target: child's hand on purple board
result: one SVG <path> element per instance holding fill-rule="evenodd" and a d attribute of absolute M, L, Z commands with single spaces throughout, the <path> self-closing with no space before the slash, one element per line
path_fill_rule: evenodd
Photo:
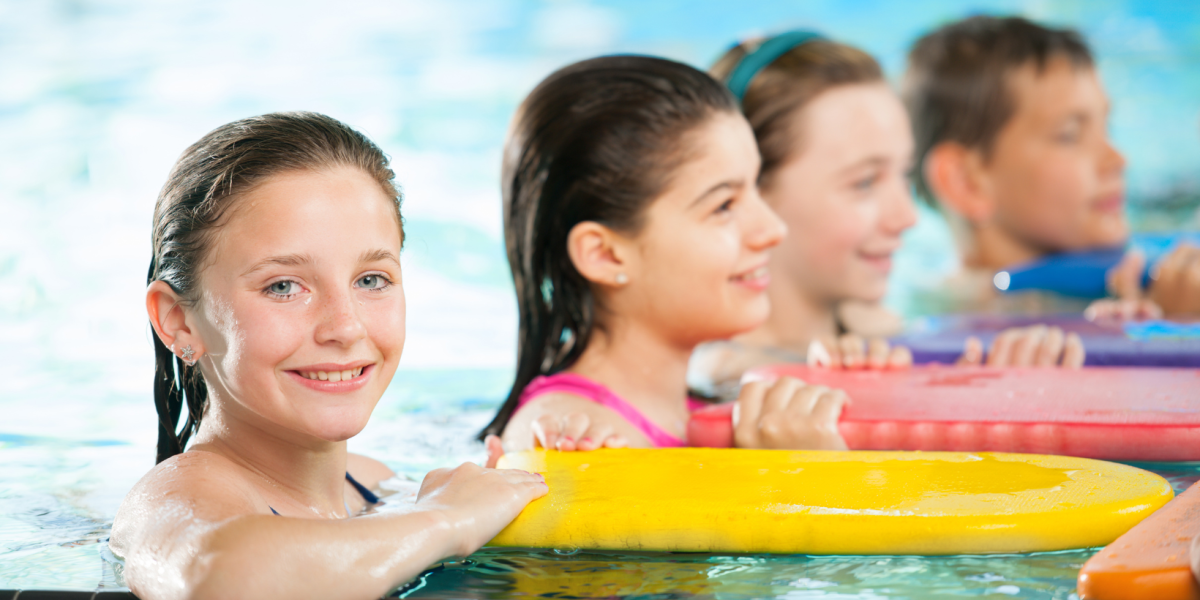
<path fill-rule="evenodd" d="M 1085 352 L 1081 338 L 1075 333 L 1064 333 L 1061 328 L 1037 325 L 1028 327 L 1019 327 L 1006 329 L 996 336 L 985 356 L 982 342 L 976 337 L 969 337 L 966 341 L 963 354 L 956 364 L 960 366 L 1018 367 L 1052 367 L 1077 368 L 1082 366 L 1085 358 Z"/>

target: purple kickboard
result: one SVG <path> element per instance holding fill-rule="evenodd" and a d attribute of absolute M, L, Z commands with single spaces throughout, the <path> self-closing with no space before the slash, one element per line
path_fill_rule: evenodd
<path fill-rule="evenodd" d="M 987 347 L 998 332 L 1008 328 L 1043 324 L 1060 327 L 1065 331 L 1077 333 L 1082 339 L 1086 353 L 1085 365 L 1092 366 L 1200 367 L 1200 336 L 1184 335 L 1173 338 L 1136 339 L 1127 333 L 1124 325 L 1119 322 L 1095 323 L 1074 315 L 1018 316 L 986 315 L 953 315 L 919 318 L 902 334 L 891 339 L 894 344 L 906 346 L 912 350 L 914 363 L 921 364 L 936 362 L 950 364 L 955 362 L 961 354 L 967 337 L 973 335 L 980 338 Z"/>

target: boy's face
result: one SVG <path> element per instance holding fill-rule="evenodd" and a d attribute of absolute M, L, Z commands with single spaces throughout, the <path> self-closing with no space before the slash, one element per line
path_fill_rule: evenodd
<path fill-rule="evenodd" d="M 1075 67 L 1065 56 L 1050 59 L 1040 73 L 1032 62 L 1009 75 L 1007 85 L 1015 104 L 1014 113 L 997 137 L 993 151 L 983 168 L 987 186 L 993 201 L 995 225 L 1022 244 L 1042 252 L 1082 249 L 1123 243 L 1129 233 L 1124 211 L 1124 159 L 1110 143 L 1107 134 L 1108 101 L 1095 69 Z"/>

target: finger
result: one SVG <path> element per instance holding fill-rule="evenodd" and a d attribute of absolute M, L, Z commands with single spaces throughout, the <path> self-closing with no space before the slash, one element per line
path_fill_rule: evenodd
<path fill-rule="evenodd" d="M 797 391 L 805 386 L 804 381 L 791 377 L 782 377 L 768 390 L 765 396 L 761 412 L 760 419 L 767 415 L 781 412 L 787 409 Z"/>
<path fill-rule="evenodd" d="M 824 386 L 814 385 L 808 385 L 795 390 L 787 407 L 786 414 L 788 419 L 806 420 L 811 418 L 812 411 L 818 400 L 821 395 L 830 391 L 830 389 Z"/>
<path fill-rule="evenodd" d="M 810 343 L 806 357 L 807 366 L 814 367 L 830 367 L 833 363 L 833 359 L 827 346 L 819 340 L 815 339 Z"/>
<path fill-rule="evenodd" d="M 983 349 L 983 344 L 981 340 L 974 336 L 969 336 L 964 343 L 964 351 L 956 363 L 959 366 L 978 366 L 982 364 L 984 356 Z"/>
<path fill-rule="evenodd" d="M 561 451 L 573 451 L 577 449 L 577 443 L 591 424 L 590 418 L 586 414 L 580 413 L 573 413 L 562 417 L 563 423 L 561 436 L 555 448 Z"/>
<path fill-rule="evenodd" d="M 735 442 L 738 447 L 756 447 L 758 440 L 757 428 L 768 386 L 763 382 L 757 381 L 743 385 L 735 404 L 732 415 L 735 437 Z"/>
<path fill-rule="evenodd" d="M 1084 346 L 1081 339 L 1078 334 L 1073 332 L 1066 335 L 1061 365 L 1067 368 L 1078 368 L 1083 366 L 1086 356 Z"/>
<path fill-rule="evenodd" d="M 867 343 L 867 366 L 872 369 L 884 369 L 889 365 L 890 345 L 886 339 L 880 338 L 870 338 Z"/>
<path fill-rule="evenodd" d="M 852 369 L 860 368 L 864 365 L 866 352 L 863 338 L 855 334 L 846 334 L 839 337 L 838 342 L 838 346 L 841 353 L 841 366 L 845 368 Z"/>
<path fill-rule="evenodd" d="M 503 446 L 500 438 L 495 435 L 488 435 L 484 442 L 487 455 L 486 463 L 485 464 L 486 468 L 495 468 L 499 460 L 504 454 Z"/>
<path fill-rule="evenodd" d="M 603 447 L 610 448 L 623 448 L 628 446 L 628 441 L 622 436 L 618 434 L 613 434 L 603 441 Z"/>
<path fill-rule="evenodd" d="M 1020 334 L 1018 329 L 1010 329 L 1002 332 L 994 339 L 987 355 L 986 362 L 987 366 L 1005 366 L 1011 363 L 1012 350 L 1016 339 Z"/>
<path fill-rule="evenodd" d="M 888 359 L 888 368 L 905 369 L 910 368 L 913 364 L 913 355 L 909 348 L 902 346 L 897 346 L 892 348 Z"/>
<path fill-rule="evenodd" d="M 1118 301 L 1111 299 L 1101 299 L 1093 302 L 1085 309 L 1084 314 L 1085 319 L 1093 322 L 1112 318 L 1116 311 L 1115 306 Z"/>
<path fill-rule="evenodd" d="M 581 438 L 577 441 L 578 450 L 585 451 L 591 451 L 600 448 L 608 437 L 612 436 L 614 432 L 614 428 L 608 424 L 593 424 L 589 429 L 582 434 Z"/>
<path fill-rule="evenodd" d="M 560 436 L 562 423 L 561 418 L 557 415 L 542 415 L 533 421 L 531 428 L 538 446 L 545 449 L 552 449 L 556 447 Z"/>
<path fill-rule="evenodd" d="M 1108 273 L 1107 282 L 1108 291 L 1112 296 L 1123 299 L 1132 299 L 1141 296 L 1141 281 L 1146 261 L 1145 254 L 1140 250 L 1135 248 L 1126 253 L 1120 262 Z"/>
<path fill-rule="evenodd" d="M 1033 365 L 1034 358 L 1039 347 L 1045 338 L 1048 328 L 1044 325 L 1037 325 L 1027 329 L 1025 333 L 1017 339 L 1013 349 L 1012 362 L 1009 366 L 1029 367 Z"/>
<path fill-rule="evenodd" d="M 1047 331 L 1042 341 L 1038 346 L 1035 353 L 1032 364 L 1041 367 L 1052 367 L 1057 365 L 1063 351 L 1065 342 L 1065 338 L 1063 330 L 1058 327 L 1051 327 Z"/>
<path fill-rule="evenodd" d="M 1138 309 L 1135 316 L 1138 320 L 1153 319 L 1161 319 L 1163 316 L 1163 311 L 1156 303 L 1149 299 L 1143 299 L 1138 302 Z"/>
<path fill-rule="evenodd" d="M 848 448 L 838 429 L 838 422 L 847 402 L 846 394 L 840 390 L 830 390 L 820 396 L 812 412 L 814 426 L 822 433 L 824 438 L 823 449 L 838 450 L 847 450 Z"/>

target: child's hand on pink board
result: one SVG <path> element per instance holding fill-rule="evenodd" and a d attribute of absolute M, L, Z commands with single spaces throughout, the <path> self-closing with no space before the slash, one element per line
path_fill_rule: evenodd
<path fill-rule="evenodd" d="M 810 344 L 807 354 L 808 366 L 825 366 L 835 368 L 857 369 L 861 368 L 874 369 L 907 368 L 912 366 L 912 354 L 908 348 L 901 346 L 892 347 L 885 338 L 864 338 L 855 334 L 844 334 L 835 339 L 815 340 Z"/>
<path fill-rule="evenodd" d="M 838 430 L 838 420 L 848 399 L 843 391 L 808 384 L 796 378 L 783 377 L 773 382 L 753 381 L 744 384 L 733 410 L 733 422 L 735 446 L 741 448 L 807 449 L 847 450 L 847 446 Z"/>

